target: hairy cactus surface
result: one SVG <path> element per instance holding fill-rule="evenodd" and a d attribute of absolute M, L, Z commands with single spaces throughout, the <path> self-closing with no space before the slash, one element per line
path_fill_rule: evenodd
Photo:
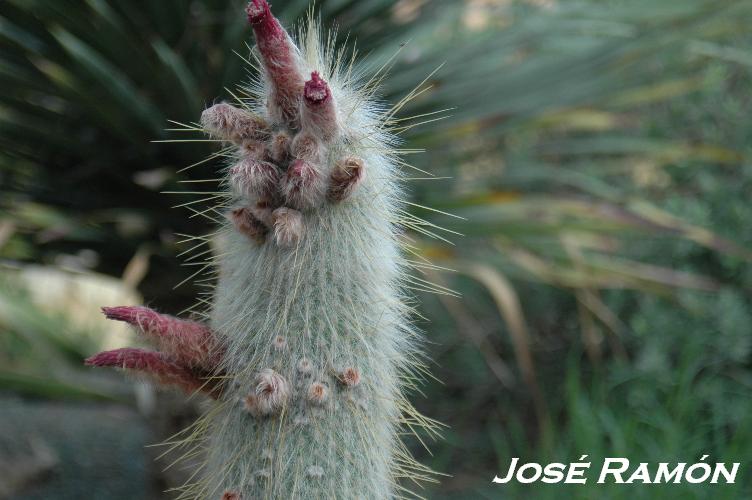
<path fill-rule="evenodd" d="M 386 110 L 371 101 L 380 73 L 366 81 L 354 71 L 353 61 L 322 42 L 316 23 L 310 20 L 299 36 L 300 50 L 272 13 L 266 0 L 252 0 L 246 12 L 257 43 L 253 53 L 261 72 L 257 80 L 244 87 L 234 103 L 219 103 L 203 111 L 199 129 L 226 146 L 219 154 L 229 157 L 218 208 L 227 218 L 215 237 L 221 250 L 211 263 L 218 271 L 211 304 L 204 300 L 207 322 L 194 322 L 163 315 L 144 307 L 104 307 L 106 317 L 130 323 L 158 348 L 158 352 L 129 348 L 101 353 L 87 360 L 89 365 L 119 367 L 148 374 L 158 382 L 204 393 L 213 400 L 200 420 L 174 440 L 173 447 L 187 446 L 186 456 L 205 456 L 205 463 L 181 492 L 182 498 L 265 499 L 395 498 L 410 495 L 405 483 L 431 478 L 431 471 L 416 463 L 400 440 L 400 428 L 435 430 L 437 424 L 416 412 L 403 393 L 424 376 L 425 365 L 416 344 L 417 333 L 407 321 L 412 309 L 403 289 L 420 278 L 410 276 L 410 262 L 400 254 L 400 227 L 416 221 L 404 209 L 399 185 L 401 160 L 395 147 L 393 109 Z"/>

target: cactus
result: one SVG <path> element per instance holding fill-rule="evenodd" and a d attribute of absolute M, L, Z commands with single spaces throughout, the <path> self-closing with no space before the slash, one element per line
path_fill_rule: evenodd
<path fill-rule="evenodd" d="M 166 316 L 143 307 L 103 308 L 106 317 L 130 323 L 158 348 L 158 352 L 129 348 L 101 353 L 87 360 L 88 365 L 118 367 L 147 374 L 160 383 L 176 385 L 189 392 L 201 391 L 214 400 L 202 418 L 176 440 L 192 456 L 201 451 L 207 462 L 182 491 L 182 498 L 265 499 L 393 498 L 409 495 L 405 480 L 431 480 L 432 472 L 414 461 L 399 437 L 401 426 L 435 432 L 437 423 L 419 414 L 404 396 L 425 375 L 425 363 L 417 344 L 418 334 L 410 324 L 411 301 L 405 292 L 411 265 L 400 252 L 400 228 L 408 216 L 403 207 L 396 139 L 390 133 L 392 110 L 386 112 L 371 101 L 378 77 L 363 85 L 353 74 L 353 61 L 346 62 L 330 47 L 321 47 L 319 27 L 311 20 L 300 34 L 301 50 L 273 16 L 265 0 L 252 0 L 246 10 L 257 44 L 254 54 L 264 72 L 233 105 L 221 102 L 203 111 L 200 128 L 212 138 L 227 144 L 231 160 L 226 171 L 222 208 L 228 218 L 217 235 L 222 251 L 215 260 L 218 276 L 207 324 Z"/>

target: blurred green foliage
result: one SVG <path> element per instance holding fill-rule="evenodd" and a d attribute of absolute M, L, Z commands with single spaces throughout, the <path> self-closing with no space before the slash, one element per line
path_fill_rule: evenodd
<path fill-rule="evenodd" d="M 128 402 L 128 388 L 89 373 L 82 369 L 83 360 L 93 350 L 97 349 L 101 344 L 93 341 L 88 333 L 73 325 L 63 312 L 56 313 L 43 309 L 31 298 L 25 285 L 7 268 L 0 267 L 0 271 L 9 276 L 0 276 L 0 388 L 18 394 L 55 400 L 91 400 Z"/>
<path fill-rule="evenodd" d="M 563 490 L 489 484 L 517 456 L 530 461 L 574 461 L 587 452 L 594 463 L 604 456 L 623 456 L 635 461 L 692 461 L 707 453 L 712 461 L 743 461 L 749 457 L 750 371 L 750 250 L 751 137 L 752 40 L 748 35 L 752 6 L 743 0 L 597 1 L 499 2 L 318 0 L 316 8 L 325 26 L 339 25 L 338 41 L 356 39 L 365 71 L 378 69 L 398 51 L 382 93 L 385 100 L 396 103 L 429 75 L 424 88 L 399 114 L 406 119 L 405 148 L 429 151 L 407 157 L 417 170 L 405 169 L 408 177 L 436 179 L 410 181 L 415 260 L 426 256 L 455 273 L 429 268 L 427 278 L 459 291 L 465 299 L 420 293 L 438 379 L 417 402 L 424 412 L 451 425 L 445 437 L 423 460 L 451 476 L 430 498 L 557 497 Z M 209 232 L 213 222 L 191 210 L 169 208 L 194 198 L 159 194 L 163 191 L 192 191 L 196 181 L 216 178 L 217 160 L 183 170 L 213 152 L 206 143 L 157 144 L 149 141 L 183 138 L 167 131 L 171 121 L 194 122 L 207 102 L 231 98 L 233 87 L 244 79 L 248 37 L 240 1 L 5 0 L 0 6 L 0 208 L 0 257 L 82 267 L 135 280 L 148 301 L 174 313 L 193 303 L 197 287 L 170 288 L 193 272 L 178 266 L 179 235 Z M 565 493 L 584 498 L 743 497 L 752 493 L 743 467 L 738 485 L 662 489 L 569 487 Z M 273 5 L 287 23 L 303 17 L 308 1 L 279 1 Z M 438 122 L 426 113 L 448 109 Z M 3 327 L 18 332 L 25 327 L 14 324 Z M 452 218 L 424 206 L 463 217 Z"/>

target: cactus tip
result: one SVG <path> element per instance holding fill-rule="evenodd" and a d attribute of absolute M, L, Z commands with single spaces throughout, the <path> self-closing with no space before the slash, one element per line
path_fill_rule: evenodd
<path fill-rule="evenodd" d="M 246 8 L 246 13 L 250 24 L 255 25 L 265 21 L 268 17 L 272 15 L 270 7 L 266 0 L 251 0 Z"/>
<path fill-rule="evenodd" d="M 331 95 L 328 84 L 321 78 L 318 72 L 311 72 L 311 79 L 305 83 L 304 90 L 304 97 L 309 104 L 320 104 L 326 101 Z"/>
<path fill-rule="evenodd" d="M 269 3 L 265 0 L 252 0 L 246 8 L 246 12 L 249 24 L 252 26 L 257 38 L 259 42 L 266 40 L 267 41 L 283 39 L 287 36 L 285 31 L 272 13 Z"/>
<path fill-rule="evenodd" d="M 132 323 L 136 321 L 139 314 L 140 313 L 144 312 L 144 308 L 136 306 L 119 306 L 117 307 L 102 307 L 101 310 L 107 319 Z"/>

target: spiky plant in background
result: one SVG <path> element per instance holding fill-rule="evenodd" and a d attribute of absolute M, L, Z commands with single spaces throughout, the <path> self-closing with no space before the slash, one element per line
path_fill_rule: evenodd
<path fill-rule="evenodd" d="M 219 153 L 233 158 L 225 175 L 222 210 L 228 218 L 216 236 L 222 250 L 215 262 L 219 277 L 207 315 L 208 325 L 162 315 L 143 307 L 103 308 L 108 318 L 131 323 L 159 347 L 159 352 L 128 348 L 101 353 L 86 360 L 89 365 L 125 368 L 149 374 L 161 383 L 177 385 L 188 391 L 202 390 L 218 401 L 176 442 L 192 444 L 188 457 L 202 450 L 207 459 L 197 481 L 183 488 L 185 498 L 389 498 L 406 493 L 400 479 L 428 479 L 429 471 L 413 461 L 397 434 L 401 424 L 435 430 L 436 424 L 418 413 L 404 397 L 403 388 L 413 386 L 426 370 L 416 345 L 416 332 L 408 322 L 409 302 L 402 291 L 409 263 L 400 256 L 398 240 L 402 207 L 395 139 L 389 133 L 393 110 L 385 111 L 371 102 L 379 75 L 362 85 L 353 73 L 353 62 L 328 44 L 322 48 L 319 30 L 312 20 L 300 34 L 301 51 L 272 14 L 266 0 L 252 0 L 246 11 L 257 40 L 256 56 L 264 76 L 249 86 L 233 106 L 224 102 L 208 108 L 201 117 L 201 130 L 229 146 Z"/>

